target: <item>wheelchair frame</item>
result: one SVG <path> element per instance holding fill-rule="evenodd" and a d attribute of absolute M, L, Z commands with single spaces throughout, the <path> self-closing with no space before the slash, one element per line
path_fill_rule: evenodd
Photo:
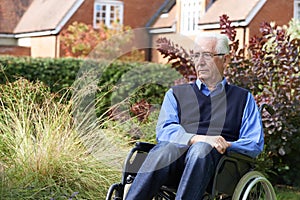
<path fill-rule="evenodd" d="M 276 200 L 276 196 L 272 184 L 265 178 L 263 174 L 255 170 L 255 159 L 238 153 L 228 152 L 222 156 L 216 168 L 215 174 L 211 180 L 203 200 L 223 199 L 242 200 L 258 200 L 263 199 L 272 200 Z M 156 144 L 141 142 L 137 142 L 128 154 L 126 158 L 122 175 L 122 179 L 120 183 L 116 183 L 110 186 L 105 200 L 122 200 L 126 194 L 129 187 L 145 159 L 148 153 Z M 176 188 L 171 188 L 166 186 L 162 186 L 154 198 L 156 200 L 174 200 L 176 196 Z M 264 103 L 260 108 L 260 113 L 265 108 L 271 114 L 274 112 L 270 106 Z"/>

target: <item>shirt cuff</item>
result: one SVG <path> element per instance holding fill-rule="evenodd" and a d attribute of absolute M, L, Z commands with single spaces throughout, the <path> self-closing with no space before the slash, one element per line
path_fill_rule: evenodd
<path fill-rule="evenodd" d="M 181 144 L 184 145 L 189 145 L 190 139 L 194 136 L 196 135 L 194 134 L 188 133 L 184 132 L 186 133 L 179 134 L 178 137 L 177 136 L 174 142 L 175 143 Z"/>

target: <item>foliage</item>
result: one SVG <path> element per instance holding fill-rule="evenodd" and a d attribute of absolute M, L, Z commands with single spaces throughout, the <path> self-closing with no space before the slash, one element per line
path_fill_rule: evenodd
<path fill-rule="evenodd" d="M 173 84 L 175 80 L 179 78 L 179 74 L 175 70 L 171 70 L 168 66 L 150 63 L 125 63 L 123 62 L 116 66 L 116 61 L 115 65 L 111 65 L 104 69 L 99 82 L 99 86 L 101 85 L 102 90 L 97 95 L 103 96 L 107 97 L 98 103 L 97 107 L 99 116 L 105 112 L 110 108 L 110 116 L 115 119 L 127 120 L 131 117 L 138 117 L 142 121 L 146 121 L 150 111 L 156 106 L 161 104 L 166 90 Z M 128 111 L 132 111 L 129 114 Z"/>
<path fill-rule="evenodd" d="M 167 66 L 158 64 L 142 62 L 127 62 L 119 61 L 107 62 L 103 60 L 96 60 L 72 58 L 38 58 L 20 57 L 2 56 L 0 59 L 1 70 L 3 75 L 0 78 L 0 83 L 4 84 L 8 82 L 12 82 L 22 77 L 32 82 L 42 82 L 49 87 L 51 92 L 63 94 L 65 89 L 74 87 L 74 82 L 81 76 L 84 71 L 95 70 L 91 76 L 95 76 L 98 82 L 99 90 L 94 92 L 97 99 L 96 112 L 99 117 L 108 114 L 113 118 L 120 118 L 121 112 L 114 112 L 114 108 L 122 101 L 122 113 L 126 109 L 132 112 L 126 113 L 126 117 L 143 116 L 142 112 L 130 107 L 140 107 L 139 102 L 143 102 L 150 105 L 151 113 L 155 106 L 161 104 L 164 94 L 169 86 L 173 84 L 175 80 L 180 77 L 178 73 Z M 143 121 L 145 117 L 139 119 Z"/>
<path fill-rule="evenodd" d="M 84 137 L 79 133 L 74 121 L 72 110 L 73 105 L 71 102 L 67 104 L 62 104 L 63 100 L 57 101 L 56 97 L 51 94 L 46 86 L 41 83 L 32 83 L 24 79 L 20 79 L 15 82 L 0 86 L 0 92 L 0 176 L 1 180 L 0 189 L 0 196 L 4 199 L 69 199 L 73 198 L 84 199 L 104 199 L 109 185 L 117 180 L 120 172 L 116 165 L 107 165 L 113 160 L 118 160 L 112 152 L 116 151 L 120 154 L 120 145 L 117 150 L 112 148 L 113 144 L 104 138 L 106 134 L 94 128 L 84 133 Z M 92 151 L 91 147 L 97 150 Z"/>
<path fill-rule="evenodd" d="M 136 117 L 132 117 L 128 118 L 125 120 L 109 120 L 105 122 L 105 126 L 110 128 L 108 129 L 112 131 L 112 133 L 113 139 L 118 142 L 121 146 L 125 144 L 126 145 L 127 145 L 129 150 L 135 142 L 140 141 L 146 141 L 152 143 L 156 143 L 156 139 L 155 128 L 157 120 L 159 114 L 159 110 L 158 109 L 154 110 L 152 109 L 148 116 L 146 121 L 141 121 Z"/>
<path fill-rule="evenodd" d="M 113 92 L 118 88 L 116 86 L 122 75 L 129 71 L 133 68 L 137 66 L 136 64 L 132 63 L 133 64 L 116 62 L 115 64 L 107 65 L 109 66 L 103 68 L 101 76 L 99 80 L 98 85 L 101 86 L 101 90 L 96 94 L 97 98 L 101 97 L 105 97 L 100 101 L 98 101 L 97 108 L 97 113 L 99 117 L 108 111 L 112 105 L 112 96 Z"/>
<path fill-rule="evenodd" d="M 194 68 L 194 64 L 190 58 L 191 53 L 192 55 L 192 50 L 188 51 L 177 44 L 174 44 L 171 40 L 167 40 L 169 39 L 162 37 L 164 38 L 158 38 L 157 42 L 158 44 L 157 50 L 162 54 L 163 58 L 168 58 L 168 62 L 171 63 L 171 67 L 177 70 L 184 78 L 188 80 L 192 77 L 196 76 L 196 74 Z"/>
<path fill-rule="evenodd" d="M 75 58 L 38 58 L 22 57 L 0 56 L 0 70 L 2 74 L 0 77 L 0 84 L 4 84 L 7 82 L 12 82 L 16 80 L 20 77 L 22 77 L 34 82 L 37 81 L 41 81 L 50 88 L 51 92 L 58 92 L 72 86 L 74 82 L 79 75 L 81 69 L 97 68 L 99 76 L 101 76 L 98 84 L 102 86 L 106 85 L 108 92 L 118 82 L 121 76 L 132 69 L 145 66 L 145 63 L 132 62 L 114 61 L 109 63 L 103 67 L 105 61 L 101 60 L 86 60 Z M 158 71 L 160 64 L 158 67 L 152 66 Z M 162 72 L 160 76 L 163 76 Z M 110 103 L 111 99 L 108 100 Z"/>
<path fill-rule="evenodd" d="M 299 188 L 290 187 L 288 186 L 279 185 L 276 187 L 275 188 L 277 200 L 296 200 L 300 199 L 300 192 Z"/>
<path fill-rule="evenodd" d="M 126 60 L 126 62 L 118 61 L 114 61 L 109 63 L 103 67 L 104 60 L 96 60 L 72 58 L 60 58 L 56 59 L 50 58 L 41 58 L 19 57 L 4 56 L 0 57 L 0 64 L 3 75 L 0 79 L 0 83 L 3 83 L 15 81 L 19 77 L 23 77 L 31 81 L 40 81 L 49 86 L 52 92 L 58 92 L 63 93 L 63 90 L 69 87 L 73 87 L 74 82 L 78 77 L 81 70 L 93 68 L 98 69 L 97 72 L 99 79 L 98 85 L 101 86 L 101 90 L 96 92 L 96 97 L 101 99 L 101 101 L 97 101 L 97 114 L 100 116 L 107 113 L 110 108 L 114 106 L 114 102 L 123 100 L 118 97 L 126 98 L 129 94 L 131 97 L 129 107 L 135 104 L 143 99 L 147 99 L 149 104 L 160 104 L 162 100 L 166 88 L 164 85 L 167 83 L 161 83 L 157 84 L 158 80 L 160 81 L 167 77 L 168 83 L 173 82 L 174 78 L 167 74 L 168 68 L 162 68 L 162 66 L 148 66 L 144 63 L 128 63 L 133 58 L 139 57 L 137 50 L 133 50 L 128 57 L 128 54 L 120 56 L 120 60 Z M 116 56 L 107 47 L 114 48 L 113 43 L 118 43 L 118 40 L 123 40 L 122 35 L 118 35 L 109 40 L 104 42 L 94 50 L 95 57 L 102 57 L 98 54 L 101 53 L 104 57 L 106 53 Z M 126 83 L 127 87 L 126 91 L 124 86 L 118 89 L 119 97 L 115 94 L 113 97 L 112 95 L 118 86 L 117 84 L 121 81 L 121 77 L 131 71 L 130 81 Z M 107 52 L 98 52 L 97 49 L 102 45 L 106 46 L 106 48 L 99 48 L 107 50 Z M 141 115 L 141 113 L 132 110 L 131 114 L 132 116 Z M 133 90 L 139 90 L 140 92 L 137 91 L 128 93 L 124 93 L 134 86 Z M 110 112 L 111 117 L 116 117 L 115 113 L 112 108 Z M 148 78 L 140 72 L 148 73 L 152 78 Z M 131 70 L 136 68 L 135 73 Z M 128 83 L 132 85 L 128 87 Z M 146 69 L 147 68 L 147 71 L 142 71 Z M 123 79 L 122 81 L 127 81 Z"/>
<path fill-rule="evenodd" d="M 0 83 L 4 84 L 8 82 L 13 82 L 20 77 L 26 78 L 27 80 L 34 81 L 40 81 L 47 85 L 51 90 L 53 92 L 57 92 L 61 90 L 71 86 L 76 78 L 78 72 L 84 61 L 85 60 L 80 59 L 70 58 L 61 58 L 57 59 L 51 58 L 40 58 L 22 57 L 4 56 L 0 56 L 0 64 L 1 70 Z"/>
<path fill-rule="evenodd" d="M 105 34 L 102 30 L 98 32 L 95 31 L 91 25 L 87 25 L 83 23 L 79 23 L 75 21 L 75 22 L 68 26 L 68 28 L 62 31 L 60 40 L 62 49 L 64 52 L 66 56 L 71 56 L 76 57 L 83 56 L 87 56 L 92 49 L 98 44 L 98 41 L 104 40 L 106 36 Z"/>
<path fill-rule="evenodd" d="M 299 125 L 300 119 L 300 109 L 299 105 L 300 101 L 299 57 L 300 45 L 300 35 L 295 35 L 296 32 L 292 31 L 300 27 L 294 27 L 295 22 L 291 21 L 289 26 L 280 27 L 275 25 L 275 23 L 262 23 L 260 30 L 263 36 L 256 36 L 251 39 L 247 50 L 250 57 L 241 57 L 244 59 L 234 59 L 237 61 L 231 65 L 228 72 L 228 79 L 237 84 L 250 89 L 254 94 L 256 99 L 259 104 L 266 103 L 272 105 L 276 112 L 273 116 L 263 114 L 263 120 L 265 128 L 266 152 L 268 153 L 267 157 L 273 161 L 273 166 L 271 166 L 271 170 L 278 174 L 278 181 L 288 184 L 293 184 L 300 185 L 299 178 L 296 174 L 299 169 L 299 160 L 297 155 L 300 153 L 298 146 L 300 142 L 300 129 Z"/>
<path fill-rule="evenodd" d="M 110 60 L 114 59 L 129 60 L 139 60 L 144 59 L 143 52 L 134 49 L 134 47 L 130 47 L 132 54 L 122 55 L 122 47 L 130 42 L 133 38 L 133 34 L 129 26 L 124 27 L 117 23 L 113 24 L 113 28 L 109 29 L 105 25 L 101 24 L 99 29 L 95 29 L 91 26 L 81 22 L 79 23 L 75 21 L 64 30 L 62 31 L 60 39 L 62 49 L 63 53 L 63 56 L 78 57 L 86 58 L 87 57 L 100 59 L 98 58 Z"/>
<path fill-rule="evenodd" d="M 231 42 L 231 62 L 225 74 L 229 82 L 239 85 L 248 89 L 253 93 L 259 105 L 266 103 L 272 105 L 276 112 L 273 116 L 263 113 L 263 122 L 265 129 L 265 134 L 266 148 L 260 159 L 265 166 L 267 172 L 274 171 L 277 175 L 277 181 L 289 184 L 299 185 L 299 156 L 300 152 L 298 146 L 300 142 L 300 128 L 299 124 L 300 118 L 300 110 L 299 105 L 300 101 L 299 74 L 299 66 L 300 36 L 299 32 L 300 28 L 299 22 L 292 20 L 288 26 L 279 27 L 272 23 L 262 23 L 260 30 L 262 35 L 251 38 L 248 47 L 239 47 L 239 40 L 235 40 L 236 32 L 227 15 L 222 15 L 220 19 L 221 32 L 227 35 Z M 187 58 L 186 50 L 183 51 L 179 46 L 171 43 L 165 39 L 159 39 L 160 46 L 165 45 L 164 50 L 160 49 L 159 50 L 165 58 L 169 56 L 169 61 L 175 61 L 180 60 L 186 64 L 191 62 Z M 187 77 L 186 70 L 180 70 L 178 66 L 174 66 L 183 76 Z M 273 162 L 264 162 L 270 160 Z M 178 52 L 186 52 L 183 54 Z M 173 52 L 172 54 L 168 50 Z"/>

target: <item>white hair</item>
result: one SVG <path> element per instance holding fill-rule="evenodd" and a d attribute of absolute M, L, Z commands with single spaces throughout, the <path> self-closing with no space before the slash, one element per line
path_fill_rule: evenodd
<path fill-rule="evenodd" d="M 199 44 L 199 40 L 205 38 L 213 38 L 217 40 L 217 42 L 215 48 L 216 53 L 221 53 L 228 54 L 230 50 L 229 45 L 229 41 L 228 37 L 224 34 L 208 32 L 202 32 L 196 36 L 195 40 L 195 44 Z"/>

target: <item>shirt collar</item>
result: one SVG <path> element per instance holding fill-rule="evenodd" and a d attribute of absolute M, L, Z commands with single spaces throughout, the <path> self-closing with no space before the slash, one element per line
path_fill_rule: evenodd
<path fill-rule="evenodd" d="M 223 80 L 221 82 L 217 83 L 216 88 L 216 89 L 212 91 L 211 92 L 208 88 L 202 81 L 198 79 L 196 80 L 196 84 L 201 92 L 206 95 L 206 96 L 211 95 L 213 96 L 218 94 L 222 92 L 223 91 L 225 86 L 227 82 L 225 78 L 223 78 Z"/>

